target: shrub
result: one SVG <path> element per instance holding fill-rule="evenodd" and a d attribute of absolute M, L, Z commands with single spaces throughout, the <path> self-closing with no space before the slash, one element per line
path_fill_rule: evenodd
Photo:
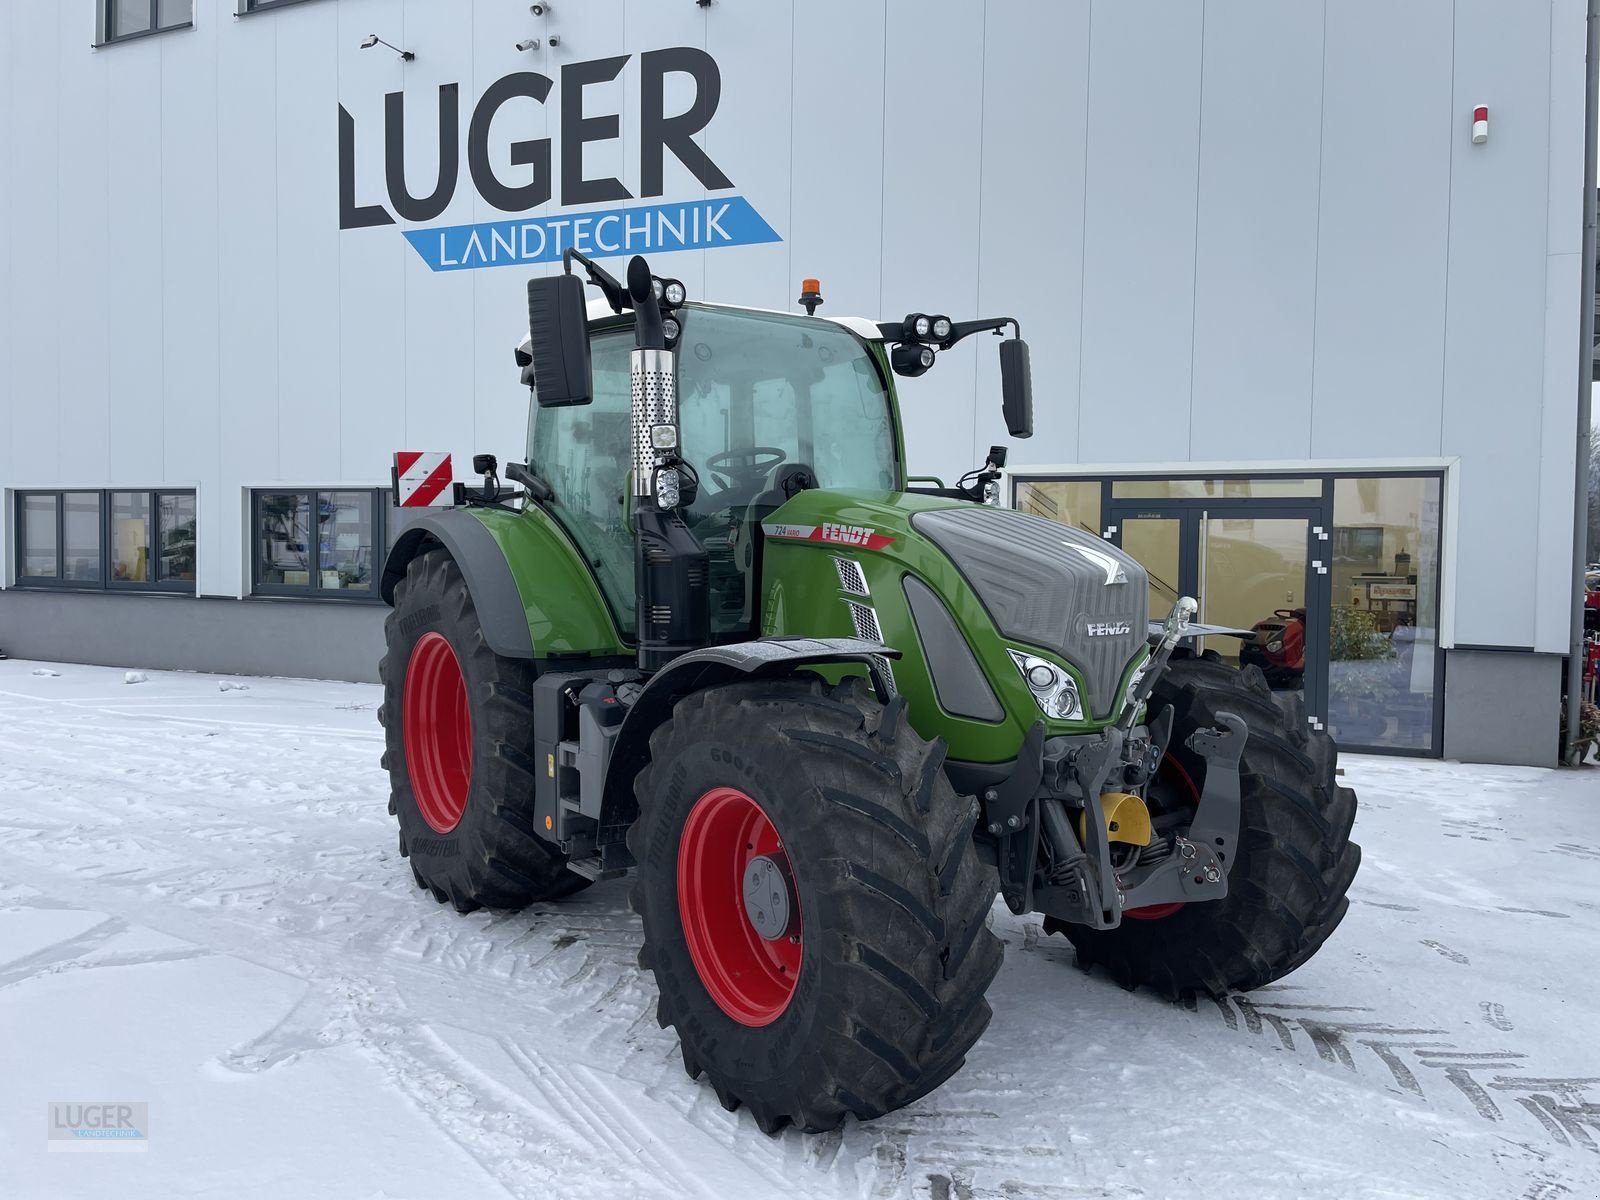
<path fill-rule="evenodd" d="M 1586 760 L 1590 752 L 1600 740 L 1600 706 L 1588 701 L 1582 701 L 1580 707 L 1579 735 L 1575 744 L 1577 752 L 1577 762 L 1581 763 Z M 1568 735 L 1567 726 L 1567 704 L 1563 697 L 1560 719 L 1561 737 L 1564 743 Z"/>

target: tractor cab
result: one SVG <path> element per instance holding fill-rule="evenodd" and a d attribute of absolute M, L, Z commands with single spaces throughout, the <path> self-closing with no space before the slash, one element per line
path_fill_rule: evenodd
<path fill-rule="evenodd" d="M 800 301 L 808 315 L 689 302 L 682 282 L 652 275 L 642 257 L 631 260 L 626 285 L 576 250 L 567 250 L 564 274 L 529 281 L 530 332 L 516 354 L 534 398 L 528 436 L 528 469 L 558 500 L 551 513 L 593 564 L 598 583 L 619 630 L 638 631 L 639 668 L 648 672 L 702 646 L 751 638 L 761 621 L 762 520 L 807 490 L 882 494 L 901 493 L 907 485 L 892 375 L 918 377 L 934 365 L 939 352 L 978 332 L 1014 335 L 1000 344 L 1004 411 L 1013 436 L 1031 435 L 1031 390 L 1027 350 L 1014 317 L 961 322 L 921 313 L 890 324 L 814 316 L 822 300 L 817 280 L 805 280 Z M 602 293 L 592 304 L 585 300 L 585 281 Z"/>
<path fill-rule="evenodd" d="M 881 345 L 861 336 L 865 321 L 841 321 L 690 302 L 674 310 L 681 516 L 707 554 L 709 626 L 712 641 L 753 636 L 760 521 L 798 492 L 815 488 L 891 492 L 904 485 L 904 468 L 888 369 Z M 593 399 L 584 405 L 530 405 L 527 451 L 530 470 L 550 485 L 559 501 L 551 513 L 596 566 L 597 578 L 620 629 L 632 630 L 636 622 L 634 548 L 625 502 L 630 495 L 631 359 L 636 337 L 632 313 L 613 314 L 602 299 L 587 307 Z"/>

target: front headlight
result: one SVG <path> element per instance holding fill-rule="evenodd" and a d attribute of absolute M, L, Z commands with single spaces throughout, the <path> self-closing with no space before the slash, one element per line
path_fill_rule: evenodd
<path fill-rule="evenodd" d="M 1047 717 L 1062 720 L 1082 720 L 1084 715 L 1080 697 L 1072 677 L 1064 670 L 1049 661 L 1018 650 L 1008 650 L 1009 654 L 1039 706 Z"/>

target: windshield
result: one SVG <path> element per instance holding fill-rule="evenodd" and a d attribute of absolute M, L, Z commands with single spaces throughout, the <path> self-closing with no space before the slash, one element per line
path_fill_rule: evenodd
<path fill-rule="evenodd" d="M 822 488 L 893 490 L 899 483 L 890 406 L 879 372 L 866 345 L 840 326 L 813 318 L 689 306 L 677 354 L 681 453 L 701 475 L 701 489 L 691 511 L 710 514 L 747 492 L 752 484 L 766 484 L 780 464 L 804 466 Z"/>
<path fill-rule="evenodd" d="M 690 305 L 678 313 L 683 329 L 677 348 L 680 451 L 699 478 L 698 493 L 683 515 L 710 555 L 713 634 L 719 638 L 750 635 L 756 619 L 756 524 L 797 486 L 888 491 L 899 487 L 900 473 L 890 400 L 872 353 L 863 342 L 833 322 L 812 318 Z M 599 331 L 591 335 L 594 400 L 588 405 L 531 410 L 529 466 L 556 491 L 555 515 L 588 558 L 625 637 L 633 637 L 635 623 L 632 540 L 623 523 L 623 498 L 628 489 L 631 326 Z"/>

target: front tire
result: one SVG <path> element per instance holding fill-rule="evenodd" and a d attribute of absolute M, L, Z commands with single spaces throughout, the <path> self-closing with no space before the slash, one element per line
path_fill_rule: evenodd
<path fill-rule="evenodd" d="M 1172 996 L 1196 990 L 1216 995 L 1256 988 L 1289 974 L 1315 954 L 1346 914 L 1348 890 L 1360 863 L 1360 847 L 1349 840 L 1356 811 L 1356 795 L 1335 779 L 1336 747 L 1327 733 L 1309 730 L 1298 698 L 1273 695 L 1259 669 L 1235 670 L 1216 660 L 1175 655 L 1153 691 L 1151 713 L 1170 703 L 1176 711 L 1167 763 L 1163 763 L 1161 796 L 1168 806 L 1196 804 L 1205 781 L 1205 760 L 1184 745 L 1195 729 L 1216 727 L 1218 712 L 1230 711 L 1246 721 L 1249 733 L 1240 763 L 1241 825 L 1236 858 L 1228 867 L 1229 894 L 1220 901 L 1155 906 L 1127 913 L 1117 929 L 1099 930 L 1046 918 L 1045 929 L 1067 935 L 1083 965 L 1103 964 L 1126 988 L 1145 983 Z"/>
<path fill-rule="evenodd" d="M 904 702 L 881 706 L 851 681 L 833 690 L 811 678 L 734 683 L 689 695 L 651 738 L 651 761 L 635 783 L 641 812 L 627 839 L 639 865 L 632 901 L 644 924 L 640 965 L 653 971 L 660 991 L 658 1020 L 679 1033 L 685 1067 L 692 1078 L 706 1073 L 725 1108 L 749 1107 L 762 1130 L 772 1133 L 791 1123 L 812 1132 L 835 1128 L 846 1115 L 873 1118 L 923 1096 L 954 1073 L 991 1018 L 984 992 L 1001 964 L 1001 944 L 987 926 L 997 883 L 972 844 L 976 805 L 957 796 L 943 774 L 943 745 L 920 740 L 906 721 Z M 745 900 L 752 865 L 766 889 Z"/>
<path fill-rule="evenodd" d="M 385 622 L 386 654 L 379 666 L 385 700 L 379 712 L 387 746 L 381 760 L 392 782 L 389 810 L 399 821 L 399 852 L 410 859 L 416 883 L 463 914 L 481 907 L 513 909 L 575 893 L 590 881 L 568 869 L 558 847 L 534 833 L 534 765 L 531 753 L 533 664 L 496 655 L 487 645 L 467 585 L 455 561 L 441 547 L 412 559 Z"/>

